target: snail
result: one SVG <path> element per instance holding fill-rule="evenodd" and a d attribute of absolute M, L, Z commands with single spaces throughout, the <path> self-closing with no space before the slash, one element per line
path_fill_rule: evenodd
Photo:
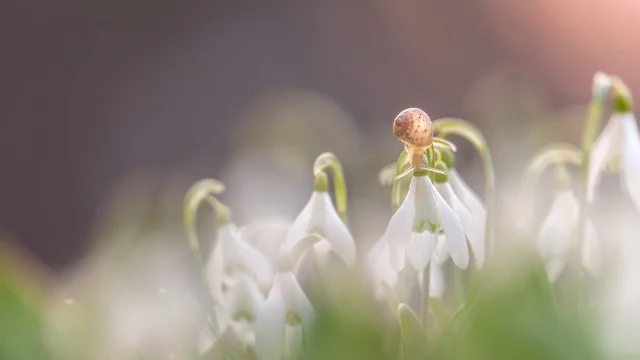
<path fill-rule="evenodd" d="M 393 125 L 393 129 L 394 135 L 400 139 L 406 146 L 409 157 L 411 168 L 414 172 L 422 169 L 422 161 L 425 150 L 432 146 L 433 140 L 433 127 L 432 122 L 427 113 L 420 109 L 416 108 L 408 108 L 399 113 L 394 120 Z"/>
<path fill-rule="evenodd" d="M 400 179 L 412 172 L 415 173 L 425 171 L 435 172 L 439 174 L 446 175 L 446 170 L 425 166 L 423 162 L 423 156 L 426 150 L 432 146 L 441 147 L 456 151 L 455 145 L 447 140 L 433 136 L 433 124 L 427 113 L 418 108 L 408 108 L 399 113 L 394 120 L 393 125 L 393 131 L 395 136 L 405 144 L 405 149 L 408 155 L 410 166 L 407 170 L 402 173 L 395 176 L 394 180 Z"/>

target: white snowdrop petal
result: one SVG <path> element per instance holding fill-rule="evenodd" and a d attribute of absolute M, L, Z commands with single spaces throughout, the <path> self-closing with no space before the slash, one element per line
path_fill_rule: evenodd
<path fill-rule="evenodd" d="M 539 248 L 540 252 L 543 257 L 554 256 L 564 256 L 569 250 L 573 234 L 577 224 L 579 213 L 579 204 L 572 191 L 568 190 L 560 191 L 556 193 L 548 214 L 543 222 L 539 236 Z"/>
<path fill-rule="evenodd" d="M 439 234 L 437 243 L 433 256 L 433 260 L 438 264 L 442 264 L 446 262 L 449 258 L 450 257 L 447 243 L 444 235 L 440 235 Z"/>
<path fill-rule="evenodd" d="M 354 240 L 347 227 L 340 218 L 332 203 L 328 193 L 324 193 L 322 196 L 324 205 L 324 213 L 325 222 L 322 226 L 322 228 L 325 232 L 325 236 L 331 247 L 346 264 L 351 266 L 355 263 L 356 255 L 356 249 Z"/>
<path fill-rule="evenodd" d="M 421 223 L 425 221 L 429 224 L 433 224 L 434 225 L 438 223 L 438 209 L 436 205 L 436 199 L 434 194 L 436 190 L 427 176 L 414 177 L 412 179 L 412 185 L 414 182 L 416 187 L 415 194 L 415 217 L 414 224 Z"/>
<path fill-rule="evenodd" d="M 274 280 L 274 284 L 265 302 L 261 308 L 257 318 L 255 329 L 255 347 L 259 360 L 281 360 L 284 351 L 285 337 L 286 311 L 284 298 L 281 292 L 280 284 Z"/>
<path fill-rule="evenodd" d="M 624 135 L 625 137 L 622 157 L 623 165 L 623 176 L 627 190 L 637 209 L 640 209 L 640 136 L 635 118 L 633 114 L 629 114 L 623 119 Z"/>
<path fill-rule="evenodd" d="M 384 238 L 385 237 L 382 237 L 378 239 L 378 240 L 371 248 L 367 254 L 366 258 L 366 262 L 370 264 L 371 264 L 377 260 L 381 255 L 381 254 L 385 249 L 388 250 L 387 246 L 389 246 Z"/>
<path fill-rule="evenodd" d="M 224 264 L 234 270 L 239 267 L 253 274 L 262 288 L 266 290 L 270 287 L 273 274 L 273 269 L 268 259 L 258 250 L 242 238 L 239 229 L 233 224 L 229 224 L 219 228 L 219 239 L 222 249 L 222 256 Z"/>
<path fill-rule="evenodd" d="M 238 312 L 246 312 L 256 317 L 261 307 L 265 300 L 264 296 L 261 292 L 256 282 L 247 276 L 244 276 L 238 280 L 234 287 L 230 290 L 231 298 L 231 303 L 229 306 L 232 312 L 232 316 Z"/>
<path fill-rule="evenodd" d="M 592 145 L 590 153 L 588 178 L 587 185 L 587 199 L 589 202 L 593 201 L 599 177 L 606 167 L 608 160 L 615 156 L 612 150 L 615 148 L 615 143 L 621 141 L 620 135 L 621 123 L 619 118 L 615 115 L 613 115 L 608 122 L 604 129 L 596 139 Z"/>
<path fill-rule="evenodd" d="M 392 217 L 383 236 L 384 241 L 387 241 L 389 246 L 390 264 L 396 271 L 400 271 L 405 266 L 405 255 L 406 245 L 410 238 L 414 221 L 415 209 L 415 200 L 416 184 L 414 177 L 411 182 L 409 190 L 406 197 L 401 205 Z"/>
<path fill-rule="evenodd" d="M 264 219 L 253 222 L 240 228 L 241 235 L 243 239 L 248 242 L 265 255 L 271 264 L 275 266 L 277 260 L 280 247 L 284 242 L 287 234 L 292 224 L 278 217 L 274 219 Z"/>
<path fill-rule="evenodd" d="M 435 263 L 432 263 L 430 270 L 430 295 L 439 299 L 442 299 L 444 295 L 445 285 L 444 276 L 442 266 Z"/>
<path fill-rule="evenodd" d="M 449 183 L 444 183 L 438 188 L 443 196 L 460 220 L 471 248 L 474 254 L 477 268 L 481 269 L 484 263 L 485 255 L 484 227 L 481 219 L 475 218 L 463 204 L 453 190 Z"/>
<path fill-rule="evenodd" d="M 411 265 L 418 271 L 423 271 L 428 264 L 433 254 L 433 252 L 437 244 L 437 235 L 426 232 L 420 233 L 412 233 L 406 251 L 406 255 Z"/>
<path fill-rule="evenodd" d="M 587 219 L 586 225 L 584 242 L 582 248 L 583 251 L 582 258 L 583 265 L 592 276 L 596 276 L 600 273 L 602 258 L 602 250 L 600 246 L 597 230 L 591 219 Z"/>
<path fill-rule="evenodd" d="M 307 203 L 291 225 L 281 246 L 282 251 L 290 250 L 298 241 L 300 239 L 307 235 L 308 231 L 310 230 L 310 226 L 314 209 L 318 207 L 318 203 L 322 201 L 320 193 L 314 192 Z"/>
<path fill-rule="evenodd" d="M 216 241 L 211 250 L 209 258 L 205 266 L 205 270 L 209 287 L 214 300 L 221 299 L 222 297 L 222 286 L 224 274 L 224 263 L 220 241 Z"/>
<path fill-rule="evenodd" d="M 320 266 L 324 266 L 328 264 L 330 255 L 332 250 L 332 247 L 327 239 L 323 239 L 313 245 L 313 251 Z"/>
<path fill-rule="evenodd" d="M 486 213 L 485 205 L 481 199 L 470 187 L 459 174 L 456 169 L 450 169 L 448 172 L 448 182 L 452 187 L 454 192 L 475 218 L 479 219 L 480 223 L 482 223 L 484 228 Z"/>
<path fill-rule="evenodd" d="M 468 266 L 469 258 L 469 252 L 463 227 L 460 220 L 443 198 L 435 189 L 430 181 L 429 184 L 431 186 L 436 197 L 438 211 L 440 216 L 440 224 L 444 232 L 445 237 L 451 257 L 454 262 L 459 268 L 464 269 Z"/>
<path fill-rule="evenodd" d="M 239 249 L 238 244 L 240 238 L 240 234 L 235 224 L 230 223 L 223 226 L 218 229 L 218 241 L 220 244 L 225 269 L 223 270 L 226 272 L 231 268 L 235 269 L 236 267 L 245 265 Z"/>
<path fill-rule="evenodd" d="M 376 280 L 385 284 L 390 288 L 395 288 L 397 284 L 398 280 L 398 275 L 396 271 L 391 267 L 389 260 L 389 250 L 386 245 L 381 252 L 379 257 L 375 261 L 373 265 L 374 276 Z"/>
<path fill-rule="evenodd" d="M 241 239 L 238 243 L 242 258 L 251 270 L 263 290 L 270 288 L 274 272 L 271 264 L 265 256 L 255 248 Z"/>
<path fill-rule="evenodd" d="M 284 300 L 287 311 L 293 311 L 300 315 L 303 327 L 305 331 L 310 331 L 315 317 L 315 312 L 310 302 L 292 272 L 284 272 L 276 275 L 281 287 Z"/>

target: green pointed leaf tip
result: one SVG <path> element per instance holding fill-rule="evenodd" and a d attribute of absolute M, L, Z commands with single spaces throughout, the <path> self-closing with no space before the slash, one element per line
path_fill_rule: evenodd
<path fill-rule="evenodd" d="M 420 345 L 426 341 L 426 336 L 423 328 L 417 315 L 410 307 L 403 303 L 398 306 L 398 318 L 402 333 L 402 337 L 405 345 L 413 347 Z"/>
<path fill-rule="evenodd" d="M 627 85 L 618 77 L 614 76 L 612 79 L 613 99 L 613 109 L 615 112 L 622 113 L 633 112 L 633 100 L 631 92 Z"/>

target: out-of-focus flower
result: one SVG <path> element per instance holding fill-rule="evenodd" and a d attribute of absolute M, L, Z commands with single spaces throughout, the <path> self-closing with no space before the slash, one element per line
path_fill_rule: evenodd
<path fill-rule="evenodd" d="M 257 317 L 255 332 L 255 346 L 258 357 L 263 360 L 280 360 L 284 354 L 294 352 L 302 346 L 301 342 L 304 334 L 308 334 L 315 318 L 315 312 L 311 304 L 298 283 L 293 273 L 289 271 L 276 272 L 271 290 Z"/>
<path fill-rule="evenodd" d="M 367 257 L 367 265 L 374 284 L 375 295 L 378 300 L 384 299 L 388 301 L 401 302 L 408 302 L 410 295 L 417 286 L 416 285 L 422 286 L 422 277 L 423 271 L 426 266 L 422 266 L 429 261 L 426 257 L 433 253 L 433 249 L 436 245 L 435 239 L 431 238 L 426 240 L 420 238 L 423 234 L 412 234 L 412 240 L 407 251 L 407 260 L 403 269 L 397 272 L 390 264 L 389 249 L 388 242 L 382 237 L 371 249 Z M 432 263 L 431 270 L 430 295 L 441 298 L 444 288 L 441 269 L 435 269 Z"/>
<path fill-rule="evenodd" d="M 142 357 L 159 358 L 182 357 L 185 344 L 197 333 L 203 311 L 194 295 L 197 281 L 188 270 L 190 265 L 185 256 L 181 256 L 182 249 L 158 237 L 151 239 L 140 239 L 132 246 L 119 244 L 113 248 L 100 248 L 72 272 L 61 288 L 62 296 L 60 301 L 54 299 L 47 317 L 45 335 L 53 351 L 62 359 L 138 359 Z"/>
<path fill-rule="evenodd" d="M 356 249 L 354 240 L 347 227 L 340 218 L 334 206 L 328 193 L 327 179 L 325 173 L 321 173 L 316 176 L 313 194 L 304 208 L 294 221 L 281 248 L 281 252 L 291 251 L 297 244 L 302 239 L 306 237 L 310 234 L 315 234 L 326 240 L 331 250 L 337 254 L 346 264 L 350 266 L 354 264 L 356 256 Z M 315 245 L 313 249 L 319 249 Z M 319 245 L 321 250 L 323 245 Z"/>
<path fill-rule="evenodd" d="M 616 83 L 618 87 L 613 86 L 616 102 L 614 112 L 603 130 L 591 147 L 587 191 L 587 197 L 589 201 L 593 201 L 600 176 L 607 167 L 611 170 L 621 173 L 624 186 L 638 209 L 640 209 L 640 160 L 640 134 L 638 130 L 637 122 L 632 110 L 630 95 L 619 88 L 620 84 Z"/>
<path fill-rule="evenodd" d="M 235 224 L 230 222 L 221 226 L 218 230 L 218 238 L 213 248 L 206 266 L 207 277 L 214 299 L 223 297 L 224 287 L 232 286 L 238 277 L 247 275 L 256 280 L 262 291 L 266 292 L 270 288 L 273 274 L 273 266 L 265 256 L 253 246 L 243 239 L 241 234 Z"/>
<path fill-rule="evenodd" d="M 467 267 L 469 259 L 468 249 L 464 231 L 461 221 L 434 186 L 428 176 L 418 176 L 414 175 L 411 181 L 409 190 L 403 202 L 391 219 L 383 236 L 384 241 L 388 241 L 391 267 L 398 271 L 405 267 L 405 259 L 409 259 L 419 269 L 424 269 L 428 263 L 436 244 L 438 234 L 443 230 L 452 259 L 457 266 L 463 269 Z"/>
<path fill-rule="evenodd" d="M 570 187 L 557 190 L 550 209 L 541 227 L 538 245 L 540 253 L 545 263 L 550 280 L 554 281 L 562 271 L 568 260 L 570 251 L 574 250 L 574 240 L 579 219 L 579 203 Z M 588 219 L 586 223 L 585 236 L 582 246 L 582 262 L 584 267 L 594 275 L 598 274 L 600 263 L 600 253 L 598 247 L 595 225 Z"/>

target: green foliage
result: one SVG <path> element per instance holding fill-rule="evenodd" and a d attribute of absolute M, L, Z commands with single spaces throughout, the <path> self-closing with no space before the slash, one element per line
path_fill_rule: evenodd
<path fill-rule="evenodd" d="M 29 273 L 24 263 L 20 262 L 17 254 L 4 247 L 0 252 L 0 359 L 7 360 L 42 360 L 50 358 L 45 345 L 43 335 L 43 294 L 33 275 Z"/>

